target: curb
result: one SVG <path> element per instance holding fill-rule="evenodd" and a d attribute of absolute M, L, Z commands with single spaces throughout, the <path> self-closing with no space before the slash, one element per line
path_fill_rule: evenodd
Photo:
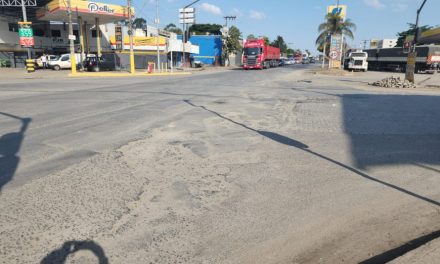
<path fill-rule="evenodd" d="M 143 72 L 135 73 L 122 73 L 102 72 L 98 72 L 94 73 L 90 72 L 82 72 L 84 73 L 68 74 L 69 77 L 77 78 L 75 77 L 135 77 L 146 76 L 144 77 L 153 76 L 165 76 L 186 75 L 190 75 L 193 73 L 189 72 L 185 72 L 167 73 L 147 73 Z"/>

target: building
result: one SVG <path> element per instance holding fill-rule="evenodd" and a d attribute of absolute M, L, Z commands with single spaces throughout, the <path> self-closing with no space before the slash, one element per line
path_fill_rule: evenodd
<path fill-rule="evenodd" d="M 390 48 L 394 48 L 397 44 L 397 39 L 374 39 L 370 40 L 370 49 L 375 49 Z"/>
<path fill-rule="evenodd" d="M 397 41 L 399 40 L 395 39 L 381 39 L 383 40 L 379 40 L 378 44 L 378 48 L 393 48 L 397 45 Z"/>
<path fill-rule="evenodd" d="M 195 61 L 200 61 L 206 65 L 214 65 L 219 66 L 222 62 L 222 49 L 223 43 L 221 35 L 192 35 L 189 39 L 190 42 L 200 47 L 199 54 L 193 54 L 192 56 Z"/>
<path fill-rule="evenodd" d="M 116 53 L 121 59 L 122 68 L 127 67 L 129 59 L 129 43 L 128 28 L 125 22 L 128 17 L 127 7 L 123 6 L 78 0 L 71 0 L 73 15 L 73 34 L 75 38 L 75 52 L 82 54 L 83 58 L 89 54 Z M 34 45 L 31 49 L 31 58 L 38 58 L 42 53 L 53 54 L 70 53 L 70 43 L 68 29 L 68 17 L 67 8 L 63 0 L 37 1 L 37 7 L 27 8 L 28 20 L 32 22 L 32 27 L 34 34 Z M 149 62 L 157 62 L 157 48 L 160 54 L 162 67 L 170 65 L 172 60 L 174 65 L 178 65 L 178 60 L 182 58 L 182 54 L 184 50 L 188 58 L 192 53 L 197 54 L 199 50 L 198 46 L 186 43 L 184 48 L 182 41 L 174 34 L 148 25 L 141 29 L 136 29 L 133 33 L 136 68 L 146 68 Z M 0 7 L 0 59 L 11 61 L 12 67 L 24 67 L 24 61 L 27 57 L 27 51 L 19 45 L 18 22 L 22 20 L 21 7 Z M 122 43 L 116 43 L 116 28 L 120 28 L 122 35 Z"/>

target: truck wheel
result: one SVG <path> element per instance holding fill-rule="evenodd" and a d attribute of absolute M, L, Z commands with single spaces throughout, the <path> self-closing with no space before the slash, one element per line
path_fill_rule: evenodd
<path fill-rule="evenodd" d="M 54 70 L 59 71 L 61 69 L 59 65 L 55 65 L 53 68 Z"/>

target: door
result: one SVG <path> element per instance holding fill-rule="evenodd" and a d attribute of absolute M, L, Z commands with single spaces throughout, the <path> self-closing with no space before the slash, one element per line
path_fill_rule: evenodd
<path fill-rule="evenodd" d="M 70 59 L 70 55 L 63 55 L 60 59 L 60 67 L 63 68 L 70 68 L 71 66 Z"/>

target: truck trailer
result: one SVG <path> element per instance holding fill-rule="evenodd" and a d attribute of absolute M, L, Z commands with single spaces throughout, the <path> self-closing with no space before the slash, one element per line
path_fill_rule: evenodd
<path fill-rule="evenodd" d="M 265 44 L 264 39 L 257 39 L 253 40 L 247 40 L 244 45 L 243 62 L 243 69 L 266 69 L 272 67 L 278 67 L 281 57 L 281 53 L 279 48 L 273 47 Z"/>
<path fill-rule="evenodd" d="M 392 71 L 405 72 L 407 62 L 408 54 L 404 52 L 404 49 L 400 47 L 396 48 L 392 48 L 374 49 L 365 50 L 368 54 L 368 66 L 369 70 L 386 71 L 384 70 Z M 432 73 L 439 70 L 440 60 L 440 45 L 426 45 L 422 46 L 417 46 L 416 49 L 417 55 L 416 59 L 415 72 L 423 72 Z"/>

